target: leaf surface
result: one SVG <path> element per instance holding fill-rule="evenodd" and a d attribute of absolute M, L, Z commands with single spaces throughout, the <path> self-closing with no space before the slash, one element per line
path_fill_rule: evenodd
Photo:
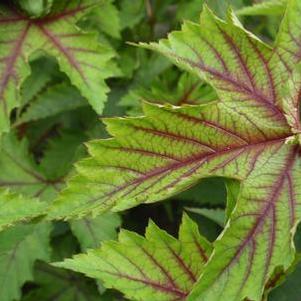
<path fill-rule="evenodd" d="M 61 178 L 53 179 L 49 179 L 40 172 L 37 165 L 29 154 L 27 141 L 23 138 L 20 142 L 14 134 L 6 134 L 1 137 L 0 154 L 0 167 L 1 171 L 0 178 L 0 186 L 8 188 L 19 193 L 22 193 L 31 197 L 39 197 L 43 200 L 48 200 L 52 199 L 59 189 L 61 184 Z"/>
<path fill-rule="evenodd" d="M 71 227 L 72 231 L 78 239 L 81 245 L 82 250 L 84 251 L 90 248 L 98 248 L 101 242 L 107 240 L 112 240 L 117 238 L 117 233 L 116 229 L 120 226 L 121 222 L 120 218 L 117 214 L 107 213 L 97 217 L 93 219 L 86 217 L 80 220 L 75 220 L 70 222 Z"/>
<path fill-rule="evenodd" d="M 17 119 L 16 125 L 45 118 L 56 115 L 60 113 L 73 110 L 87 105 L 85 100 L 75 88 L 66 84 L 62 83 L 63 84 L 57 84 L 50 87 L 36 96 L 34 100 L 18 120 Z"/>
<path fill-rule="evenodd" d="M 287 80 L 281 80 L 284 62 L 289 61 L 293 66 L 289 52 L 276 60 L 276 52 L 242 27 L 230 10 L 226 23 L 216 17 L 206 7 L 202 14 L 200 24 L 186 22 L 181 31 L 171 33 L 167 40 L 142 46 L 161 52 L 181 67 L 196 73 L 214 87 L 219 97 L 218 101 L 203 105 L 178 107 L 144 104 L 145 117 L 123 119 L 119 118 L 104 120 L 113 138 L 90 142 L 88 146 L 91 156 L 77 164 L 77 175 L 71 179 L 68 187 L 55 202 L 49 214 L 51 218 L 62 218 L 78 217 L 90 213 L 95 215 L 109 209 L 115 211 L 122 210 L 144 203 L 156 202 L 189 188 L 204 177 L 220 176 L 240 181 L 239 194 L 235 183 L 233 193 L 235 200 L 228 207 L 227 214 L 231 214 L 223 232 L 214 244 L 214 251 L 187 301 L 217 301 L 221 299 L 239 301 L 246 299 L 258 301 L 262 299 L 264 288 L 273 276 L 277 267 L 286 271 L 293 262 L 295 252 L 292 239 L 296 227 L 301 217 L 301 177 L 299 96 L 300 87 L 291 72 L 283 75 Z M 286 35 L 286 24 L 291 14 L 296 25 L 295 10 L 300 6 L 299 1 L 291 0 L 275 49 L 280 47 L 281 41 Z M 291 39 L 286 41 L 288 47 L 295 45 L 295 40 L 289 35 Z"/>
<path fill-rule="evenodd" d="M 1 209 L 0 216 L 0 231 L 5 228 L 14 224 L 18 222 L 33 218 L 40 215 L 44 214 L 46 208 L 46 204 L 41 202 L 37 199 L 28 198 L 11 192 L 7 190 L 1 189 L 0 192 L 0 205 Z"/>
<path fill-rule="evenodd" d="M 251 6 L 243 7 L 235 12 L 239 15 L 265 15 L 263 16 L 270 15 L 282 15 L 285 11 L 286 6 L 288 1 L 286 0 L 269 0 L 257 3 L 256 3 Z"/>
<path fill-rule="evenodd" d="M 49 260 L 50 253 L 49 246 L 49 234 L 51 227 L 47 224 L 39 224 L 38 226 L 30 225 L 21 225 L 11 228 L 0 233 L 0 272 L 0 298 L 4 301 L 19 300 L 21 295 L 20 287 L 26 282 L 33 279 L 32 271 L 35 260 Z"/>
<path fill-rule="evenodd" d="M 19 88 L 24 79 L 30 74 L 29 67 L 27 63 L 30 55 L 38 50 L 41 50 L 57 59 L 60 69 L 67 74 L 73 84 L 78 87 L 84 97 L 88 99 L 90 103 L 97 112 L 101 114 L 108 89 L 108 88 L 103 80 L 113 73 L 108 64 L 114 53 L 107 46 L 103 46 L 98 43 L 96 34 L 92 33 L 86 33 L 76 27 L 76 23 L 96 5 L 100 5 L 100 1 L 95 0 L 74 1 L 65 1 L 57 2 L 52 13 L 40 19 L 32 19 L 11 8 L 10 5 L 1 4 L 0 25 L 0 42 L 1 46 L 0 55 L 0 102 L 1 106 L 0 113 L 0 131 L 7 131 L 9 124 L 9 115 L 12 109 L 20 105 L 20 101 Z"/>
<path fill-rule="evenodd" d="M 76 255 L 73 259 L 68 259 L 61 263 L 54 264 L 56 265 L 84 273 L 88 276 L 102 279 L 107 287 L 120 289 L 129 299 L 148 301 L 153 300 L 159 301 L 176 300 L 185 300 L 187 295 L 198 277 L 211 252 L 211 247 L 210 243 L 200 236 L 197 225 L 185 215 L 179 233 L 179 239 L 177 240 L 151 222 L 147 228 L 145 238 L 134 233 L 125 230 L 120 233 L 118 242 L 112 241 L 103 242 L 102 247 L 95 250 L 89 250 L 87 254 Z"/>

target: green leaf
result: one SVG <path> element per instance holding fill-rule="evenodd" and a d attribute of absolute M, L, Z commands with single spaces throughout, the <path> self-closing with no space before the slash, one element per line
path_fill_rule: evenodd
<path fill-rule="evenodd" d="M 88 280 L 75 273 L 52 267 L 44 263 L 40 262 L 36 265 L 36 268 L 34 274 L 34 279 L 36 284 L 40 287 L 32 291 L 21 300 L 24 301 L 51 300 L 60 301 L 102 301 L 103 299 L 98 295 L 95 287 L 86 281 Z"/>
<path fill-rule="evenodd" d="M 1 209 L 0 216 L 0 231 L 7 227 L 12 225 L 18 222 L 28 220 L 40 215 L 44 214 L 47 204 L 41 202 L 37 199 L 28 198 L 18 194 L 12 193 L 10 191 L 0 188 L 0 205 Z"/>
<path fill-rule="evenodd" d="M 18 0 L 18 3 L 23 10 L 31 17 L 36 18 L 41 17 L 41 16 L 46 14 L 49 13 L 51 7 L 53 3 L 53 0 L 34 0 L 36 1 L 28 0 Z"/>
<path fill-rule="evenodd" d="M 298 23 L 301 11 L 301 5 L 300 1 L 296 0 L 290 0 L 288 2 L 286 11 L 283 19 L 277 36 L 275 45 L 274 54 L 272 60 L 281 62 L 281 67 L 279 63 L 279 67 L 283 68 L 277 75 L 279 81 L 287 81 L 293 77 L 297 74 L 292 75 L 292 74 L 296 66 L 300 61 L 301 58 L 300 53 L 300 44 L 301 28 L 297 25 Z M 298 88 L 298 83 L 296 83 L 294 91 L 296 92 L 297 86 Z M 292 93 L 292 91 L 285 90 L 285 92 Z M 290 87 L 291 90 L 294 87 Z"/>
<path fill-rule="evenodd" d="M 43 200 L 47 200 L 53 199 L 60 187 L 61 179 L 56 179 L 54 180 L 48 179 L 38 171 L 38 167 L 29 154 L 27 141 L 24 139 L 20 141 L 12 134 L 6 134 L 1 137 L 0 152 L 0 187 L 8 187 L 12 190 L 33 197 L 39 197 Z"/>
<path fill-rule="evenodd" d="M 100 5 L 98 0 L 86 0 L 78 1 L 74 0 L 72 1 L 63 1 L 57 2 L 52 13 L 41 19 L 37 20 L 33 20 L 13 10 L 7 5 L 1 4 L 0 15 L 0 42 L 1 46 L 0 59 L 1 72 L 0 81 L 0 101 L 1 105 L 0 114 L 0 132 L 7 131 L 9 124 L 9 115 L 12 109 L 20 105 L 19 87 L 24 80 L 29 74 L 29 67 L 27 63 L 29 56 L 38 50 L 41 50 L 57 59 L 60 69 L 67 74 L 71 81 L 89 101 L 92 106 L 98 113 L 102 112 L 108 88 L 103 80 L 112 74 L 112 68 L 108 65 L 114 53 L 108 46 L 98 44 L 97 34 L 83 32 L 75 24 L 96 5 Z"/>
<path fill-rule="evenodd" d="M 288 275 L 286 280 L 278 287 L 273 291 L 272 290 L 270 297 L 267 299 L 270 301 L 287 301 L 285 300 L 294 301 L 299 301 L 301 292 L 300 283 L 301 269 L 300 258 L 300 254 L 298 259 L 297 257 L 295 269 Z M 278 280 L 282 279 L 278 276 Z"/>
<path fill-rule="evenodd" d="M 82 144 L 86 139 L 86 135 L 83 133 L 65 131 L 61 131 L 60 135 L 48 141 L 47 147 L 43 154 L 43 158 L 39 164 L 38 169 L 40 173 L 44 175 L 49 182 L 53 182 L 59 184 L 64 178 L 72 168 L 72 164 L 77 160 L 83 156 L 84 151 L 82 148 Z"/>
<path fill-rule="evenodd" d="M 187 301 L 216 301 L 222 298 L 231 301 L 247 299 L 258 301 L 262 299 L 264 287 L 271 279 L 277 269 L 287 270 L 293 262 L 295 253 L 292 240 L 296 226 L 301 218 L 300 204 L 301 192 L 300 126 L 299 111 L 300 97 L 290 100 L 283 98 L 283 91 L 288 89 L 290 93 L 284 95 L 288 99 L 300 88 L 291 79 L 289 87 L 285 90 L 288 80 L 282 81 L 280 77 L 290 77 L 292 73 L 283 74 L 283 63 L 288 61 L 293 65 L 291 52 L 283 53 L 282 59 L 276 60 L 278 50 L 285 36 L 287 48 L 293 46 L 292 53 L 297 54 L 297 45 L 293 36 L 287 36 L 286 28 L 292 14 L 293 25 L 298 24 L 296 9 L 301 5 L 299 1 L 291 0 L 275 50 L 271 49 L 243 27 L 230 10 L 226 23 L 216 17 L 205 7 L 202 13 L 200 24 L 186 22 L 181 31 L 170 34 L 167 39 L 144 46 L 161 52 L 181 67 L 195 73 L 214 87 L 219 97 L 218 101 L 203 105 L 176 107 L 145 104 L 144 108 L 145 116 L 140 118 L 114 119 L 104 120 L 113 139 L 91 141 L 88 146 L 91 156 L 77 164 L 77 174 L 70 181 L 68 187 L 54 203 L 49 212 L 49 218 L 68 218 L 81 216 L 91 213 L 95 215 L 107 210 L 119 211 L 144 203 L 150 203 L 165 199 L 194 185 L 202 178 L 215 176 L 230 178 L 241 182 L 235 205 L 231 204 L 228 211 L 232 212 L 223 232 L 214 244 L 214 252 Z M 295 116 L 296 123 L 292 124 L 290 116 Z M 299 27 L 295 26 L 296 33 Z"/>
<path fill-rule="evenodd" d="M 56 115 L 60 113 L 73 110 L 83 106 L 87 105 L 85 100 L 75 88 L 65 83 L 60 83 L 62 84 L 57 84 L 50 87 L 38 95 L 21 116 L 14 125 L 16 125 L 45 118 Z"/>
<path fill-rule="evenodd" d="M 121 28 L 120 23 L 119 12 L 115 5 L 113 4 L 113 0 L 108 0 L 104 2 L 103 2 L 100 8 L 94 9 L 93 10 L 91 15 L 89 15 L 89 23 L 100 31 L 105 33 L 110 36 L 114 38 L 120 38 L 120 32 Z"/>
<path fill-rule="evenodd" d="M 46 57 L 40 57 L 30 62 L 31 72 L 30 76 L 26 78 L 21 87 L 20 94 L 21 92 L 21 105 L 23 106 L 27 104 L 32 101 L 50 85 L 59 82 L 63 81 L 62 75 L 59 71 L 57 64 L 54 59 Z"/>
<path fill-rule="evenodd" d="M 6 301 L 19 300 L 21 295 L 20 288 L 25 282 L 33 279 L 32 270 L 36 260 L 49 260 L 50 253 L 49 240 L 50 225 L 46 224 L 39 224 L 38 226 L 30 225 L 20 225 L 0 233 L 0 285 L 0 297 L 1 301 Z"/>
<path fill-rule="evenodd" d="M 241 9 L 235 12 L 239 15 L 281 15 L 285 12 L 285 10 L 288 0 L 269 0 L 259 3 L 255 3 L 254 5 L 241 8 Z"/>
<path fill-rule="evenodd" d="M 200 208 L 191 208 L 189 207 L 184 209 L 188 210 L 187 211 L 201 215 L 213 221 L 219 225 L 219 226 L 224 227 L 225 223 L 225 214 L 224 210 L 220 209 L 216 209 Z"/>
<path fill-rule="evenodd" d="M 90 248 L 95 248 L 99 247 L 101 242 L 107 240 L 112 240 L 117 238 L 117 233 L 116 229 L 120 226 L 121 222 L 120 217 L 116 214 L 108 213 L 99 216 L 93 219 L 89 218 L 84 218 L 80 220 L 71 221 L 70 223 L 72 231 L 78 239 L 81 245 L 81 249 L 84 251 Z"/>
<path fill-rule="evenodd" d="M 197 225 L 185 215 L 179 233 L 179 240 L 177 240 L 159 228 L 152 222 L 150 222 L 144 238 L 132 232 L 123 230 L 120 234 L 118 242 L 112 241 L 104 242 L 101 248 L 94 250 L 89 250 L 87 254 L 76 255 L 73 259 L 68 259 L 61 263 L 55 263 L 56 266 L 67 268 L 86 274 L 87 276 L 103 280 L 106 287 L 111 288 L 116 288 L 126 295 L 127 298 L 136 300 L 151 301 L 184 300 L 199 276 L 207 259 L 211 252 L 211 245 L 199 234 Z"/>

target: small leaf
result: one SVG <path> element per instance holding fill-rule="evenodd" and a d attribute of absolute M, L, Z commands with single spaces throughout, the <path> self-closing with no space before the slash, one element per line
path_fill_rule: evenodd
<path fill-rule="evenodd" d="M 117 238 L 117 229 L 121 223 L 120 217 L 116 214 L 108 213 L 99 216 L 93 219 L 87 217 L 80 220 L 71 221 L 70 223 L 72 231 L 78 239 L 81 245 L 81 249 L 84 251 L 90 248 L 94 248 L 99 247 L 101 242 L 107 240 L 112 240 Z"/>
<path fill-rule="evenodd" d="M 101 248 L 96 250 L 89 250 L 87 254 L 76 255 L 73 259 L 68 259 L 61 263 L 54 264 L 57 266 L 74 270 L 86 274 L 87 276 L 103 280 L 106 287 L 111 288 L 116 288 L 123 292 L 127 298 L 144 301 L 150 301 L 185 300 L 187 295 L 198 277 L 211 252 L 211 245 L 199 234 L 197 225 L 188 218 L 188 216 L 184 216 L 182 225 L 179 234 L 179 240 L 177 240 L 158 228 L 154 223 L 150 222 L 146 232 L 146 237 L 144 238 L 132 232 L 123 230 L 120 234 L 118 242 L 111 241 L 103 243 Z"/>
<path fill-rule="evenodd" d="M 56 115 L 63 112 L 73 110 L 87 105 L 85 100 L 79 93 L 76 89 L 69 85 L 62 83 L 64 84 L 57 84 L 50 87 L 43 92 L 39 94 L 26 110 L 17 121 L 15 124 L 16 125 L 45 118 Z"/>

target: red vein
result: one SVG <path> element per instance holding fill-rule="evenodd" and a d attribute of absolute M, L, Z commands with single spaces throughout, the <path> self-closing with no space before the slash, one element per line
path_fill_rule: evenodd
<path fill-rule="evenodd" d="M 296 155 L 298 150 L 296 147 L 289 155 L 287 161 L 286 165 L 280 175 L 278 179 L 273 187 L 269 197 L 265 204 L 267 204 L 260 213 L 259 217 L 256 219 L 255 223 L 245 238 L 242 243 L 238 248 L 235 254 L 230 261 L 220 273 L 220 275 L 233 264 L 256 234 L 257 234 L 260 228 L 262 227 L 265 220 L 270 211 L 270 210 L 275 211 L 275 205 L 282 190 L 284 185 L 287 174 L 291 169 L 293 164 L 294 164 Z M 270 236 L 274 246 L 275 236 L 274 224 Z M 270 246 L 269 255 L 272 256 L 273 246 Z M 273 212 L 273 218 L 272 223 L 275 223 L 275 215 Z"/>
<path fill-rule="evenodd" d="M 64 46 L 58 36 L 57 36 L 41 24 L 39 24 L 38 27 L 40 30 L 55 47 L 64 55 L 70 64 L 70 65 L 74 67 L 75 69 L 79 74 L 87 86 L 89 86 L 89 85 L 79 63 L 74 56 L 72 52 L 69 51 L 69 48 Z"/>
<path fill-rule="evenodd" d="M 4 97 L 5 90 L 8 84 L 11 77 L 15 76 L 15 73 L 14 68 L 22 49 L 22 47 L 24 43 L 27 36 L 28 31 L 30 27 L 30 23 L 27 23 L 27 24 L 16 41 L 15 47 L 12 51 L 12 53 L 8 58 L 7 57 L 5 70 L 4 70 L 0 79 L 0 102 L 2 101 L 4 107 L 4 111 L 6 115 L 8 114 L 6 104 Z"/>
<path fill-rule="evenodd" d="M 166 246 L 172 255 L 175 259 L 177 261 L 178 265 L 191 280 L 193 283 L 197 281 L 197 279 L 193 272 L 190 269 L 186 264 L 182 258 L 167 244 L 165 243 Z"/>
<path fill-rule="evenodd" d="M 269 85 L 270 94 L 272 98 L 273 103 L 277 103 L 277 99 L 275 85 L 272 73 L 268 62 L 262 53 L 258 48 L 254 41 L 247 35 L 246 35 L 251 45 L 255 51 L 257 55 L 263 64 L 265 71 L 266 74 L 268 79 Z"/>
<path fill-rule="evenodd" d="M 185 300 L 186 296 L 187 298 L 188 293 L 170 286 L 165 286 L 149 279 L 142 279 L 138 278 L 128 275 L 119 272 L 103 271 L 102 272 L 115 276 L 122 278 L 124 278 L 132 281 L 139 282 L 152 287 L 157 290 L 167 293 L 175 295 L 180 297 L 181 299 L 179 300 Z"/>
<path fill-rule="evenodd" d="M 277 143 L 284 143 L 287 137 L 282 137 L 284 138 L 279 138 L 272 140 L 261 142 L 255 143 L 250 145 L 238 146 L 232 149 L 227 149 L 211 154 L 204 158 L 204 155 L 198 156 L 189 157 L 187 160 L 173 163 L 173 164 L 157 168 L 152 170 L 144 176 L 137 178 L 129 183 L 125 183 L 121 185 L 117 188 L 106 194 L 101 196 L 109 199 L 113 195 L 126 188 L 133 185 L 138 185 L 145 181 L 162 173 L 168 172 L 172 172 L 182 167 L 199 162 L 199 164 L 186 172 L 187 173 L 191 172 L 194 169 L 201 167 L 201 165 L 219 156 L 230 153 L 234 151 L 238 151 L 240 149 L 247 149 L 256 146 L 261 145 L 265 145 Z M 101 197 L 97 197 L 89 201 L 93 202 L 97 201 Z"/>
<path fill-rule="evenodd" d="M 133 126 L 133 128 L 149 133 L 159 136 L 170 138 L 171 138 L 175 140 L 180 141 L 182 140 L 195 145 L 200 146 L 207 149 L 207 150 L 211 152 L 214 152 L 217 151 L 210 146 L 209 145 L 199 141 L 199 140 L 193 138 L 181 136 L 181 135 L 165 131 L 166 132 L 155 129 L 152 129 L 135 126 Z"/>

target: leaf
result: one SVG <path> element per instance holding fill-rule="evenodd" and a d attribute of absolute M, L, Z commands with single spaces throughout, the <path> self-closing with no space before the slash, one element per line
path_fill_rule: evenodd
<path fill-rule="evenodd" d="M 300 287 L 300 283 L 299 279 L 300 279 L 301 272 L 300 255 L 297 261 L 296 266 L 292 273 L 288 275 L 286 281 L 278 287 L 273 291 L 272 292 L 268 300 L 271 301 L 287 301 L 285 300 L 294 301 L 298 301 L 300 297 L 301 290 Z"/>
<path fill-rule="evenodd" d="M 121 27 L 122 29 L 127 28 L 132 28 L 136 25 L 144 18 L 146 13 L 144 5 L 144 2 L 141 0 L 123 0 L 121 1 L 120 16 Z"/>
<path fill-rule="evenodd" d="M 57 59 L 60 69 L 67 74 L 71 81 L 81 92 L 83 96 L 87 98 L 94 109 L 101 114 L 108 89 L 108 88 L 103 80 L 112 74 L 108 64 L 114 53 L 107 47 L 98 43 L 96 34 L 83 32 L 75 25 L 94 5 L 99 5 L 99 1 L 95 0 L 86 0 L 78 1 L 74 0 L 69 2 L 63 1 L 54 5 L 54 12 L 41 19 L 36 20 L 25 16 L 13 10 L 10 5 L 1 4 L 0 15 L 0 42 L 1 46 L 0 59 L 1 72 L 0 81 L 0 101 L 1 105 L 0 116 L 0 132 L 7 131 L 9 124 L 9 114 L 13 108 L 17 107 L 20 103 L 19 88 L 21 84 L 29 74 L 29 68 L 27 62 L 30 55 L 38 50 L 42 50 Z"/>
<path fill-rule="evenodd" d="M 187 211 L 201 215 L 213 221 L 219 225 L 219 226 L 224 227 L 225 221 L 225 214 L 224 210 L 220 209 L 216 209 L 200 208 L 192 208 L 188 207 L 184 209 L 188 210 Z"/>
<path fill-rule="evenodd" d="M 206 105 L 175 107 L 144 104 L 145 117 L 123 119 L 119 118 L 104 120 L 113 138 L 90 142 L 88 146 L 91 156 L 77 164 L 77 175 L 72 178 L 67 188 L 55 202 L 49 212 L 49 218 L 65 218 L 78 217 L 91 213 L 95 215 L 107 210 L 119 211 L 144 203 L 151 203 L 167 198 L 196 184 L 201 178 L 214 176 L 230 178 L 241 182 L 235 206 L 230 208 L 231 216 L 223 232 L 215 242 L 213 254 L 189 297 L 189 301 L 216 301 L 222 299 L 233 301 L 248 299 L 256 301 L 261 300 L 264 288 L 273 276 L 276 269 L 287 270 L 293 262 L 295 252 L 292 240 L 296 226 L 300 220 L 301 178 L 300 141 L 300 122 L 299 116 L 293 129 L 289 115 L 297 116 L 300 98 L 291 98 L 291 93 L 282 95 L 287 81 L 280 80 L 283 63 L 292 59 L 288 52 L 280 59 L 276 60 L 275 52 L 253 35 L 244 29 L 230 10 L 227 23 L 217 18 L 205 7 L 202 14 L 200 25 L 187 22 L 181 31 L 170 34 L 167 40 L 142 46 L 162 52 L 180 66 L 197 74 L 215 88 L 220 100 Z M 299 24 L 295 18 L 296 7 L 301 2 L 292 0 L 276 46 L 277 51 L 285 35 L 289 16 L 293 15 L 294 24 Z M 288 47 L 296 45 L 293 39 L 285 41 Z M 288 89 L 298 90 L 293 79 Z M 284 77 L 289 78 L 292 73 L 285 73 Z"/>
<path fill-rule="evenodd" d="M 241 8 L 235 12 L 239 15 L 281 15 L 284 13 L 288 0 L 268 0 L 260 3 L 256 3 L 253 5 L 248 7 L 248 6 Z"/>
<path fill-rule="evenodd" d="M 12 225 L 18 222 L 34 218 L 35 217 L 44 214 L 46 207 L 46 203 L 39 202 L 39 200 L 26 197 L 16 194 L 4 189 L 0 189 L 0 205 L 1 209 L 0 214 L 0 231 L 7 227 Z"/>
<path fill-rule="evenodd" d="M 0 285 L 0 297 L 2 301 L 19 300 L 21 295 L 20 288 L 25 282 L 33 279 L 32 271 L 35 260 L 49 260 L 50 251 L 49 244 L 49 234 L 51 227 L 47 224 L 39 224 L 38 226 L 30 225 L 20 225 L 12 228 L 0 233 Z"/>
<path fill-rule="evenodd" d="M 47 88 L 47 86 L 51 85 L 55 83 L 63 81 L 62 75 L 59 71 L 56 63 L 54 59 L 47 58 L 43 57 L 39 57 L 31 62 L 30 67 L 31 65 L 31 72 L 30 76 L 26 78 L 22 85 L 20 90 L 21 96 L 21 102 L 22 106 L 23 106 L 34 100 L 36 96 L 37 96 Z"/>
<path fill-rule="evenodd" d="M 184 73 L 178 78 L 163 86 L 162 79 L 158 78 L 152 85 L 149 89 L 143 88 L 133 89 L 127 96 L 122 99 L 121 105 L 131 105 L 131 112 L 134 110 L 138 110 L 141 106 L 141 100 L 147 101 L 153 103 L 169 103 L 174 105 L 193 104 L 203 104 L 216 99 L 217 97 L 212 88 L 203 82 L 199 80 L 196 76 L 192 76 L 191 74 Z M 166 74 L 163 74 L 162 77 L 166 76 Z M 174 87 L 176 82 L 178 84 Z"/>
<path fill-rule="evenodd" d="M 39 287 L 31 292 L 22 299 L 22 301 L 50 300 L 61 301 L 102 301 L 103 299 L 97 293 L 95 288 L 83 277 L 70 271 L 66 271 L 61 269 L 55 268 L 41 262 L 35 266 L 36 267 L 34 275 L 35 283 L 39 285 Z"/>
<path fill-rule="evenodd" d="M 207 178 L 201 180 L 197 185 L 190 188 L 175 196 L 176 199 L 183 201 L 187 204 L 187 202 L 195 205 L 220 207 L 225 205 L 225 202 L 227 195 L 223 179 L 219 178 Z"/>
<path fill-rule="evenodd" d="M 114 38 L 120 38 L 120 32 L 121 28 L 120 23 L 119 12 L 115 5 L 113 4 L 113 0 L 108 0 L 102 4 L 98 9 L 93 9 L 92 13 L 89 17 L 89 22 L 93 24 L 96 28 L 110 36 Z"/>
<path fill-rule="evenodd" d="M 72 164 L 78 159 L 83 157 L 84 151 L 81 149 L 82 145 L 81 145 L 86 139 L 86 135 L 83 133 L 65 131 L 61 131 L 58 136 L 48 141 L 46 150 L 44 151 L 43 158 L 40 163 L 38 167 L 39 172 L 44 175 L 49 182 L 53 182 L 59 184 L 72 168 Z"/>
<path fill-rule="evenodd" d="M 34 1 L 28 0 L 19 0 L 18 3 L 23 10 L 27 13 L 28 13 L 30 17 L 38 18 L 39 17 L 48 13 L 49 13 L 51 7 L 53 3 L 53 0 L 38 0 Z"/>
<path fill-rule="evenodd" d="M 43 200 L 48 200 L 52 199 L 59 189 L 61 183 L 61 179 L 56 179 L 54 180 L 48 179 L 38 171 L 38 167 L 31 157 L 28 152 L 28 144 L 26 140 L 19 141 L 14 134 L 6 134 L 1 137 L 0 152 L 0 187 L 8 187 L 12 190 L 32 197 L 39 197 Z"/>
<path fill-rule="evenodd" d="M 16 125 L 45 118 L 56 115 L 63 112 L 73 110 L 86 105 L 85 99 L 80 95 L 78 91 L 71 86 L 64 83 L 60 84 L 57 84 L 50 87 L 43 92 L 39 94 L 26 110 L 17 121 L 15 125 Z"/>
<path fill-rule="evenodd" d="M 117 237 L 117 233 L 116 229 L 120 226 L 121 222 L 120 217 L 116 214 L 108 213 L 99 216 L 93 219 L 89 218 L 84 218 L 80 220 L 71 221 L 70 223 L 72 231 L 78 239 L 81 245 L 81 249 L 84 251 L 90 248 L 94 248 L 98 247 L 102 241 L 115 239 Z"/>
<path fill-rule="evenodd" d="M 144 238 L 132 232 L 123 230 L 120 234 L 118 242 L 112 241 L 103 242 L 102 247 L 95 250 L 89 250 L 87 254 L 75 255 L 73 259 L 67 259 L 63 262 L 54 264 L 57 266 L 66 268 L 86 274 L 87 276 L 103 280 L 106 287 L 111 288 L 116 288 L 122 292 L 129 299 L 148 301 L 153 300 L 159 301 L 176 300 L 185 300 L 187 295 L 198 277 L 211 252 L 211 245 L 199 234 L 197 225 L 185 215 L 179 233 L 179 240 L 177 240 L 159 228 L 152 222 L 149 223 Z"/>

